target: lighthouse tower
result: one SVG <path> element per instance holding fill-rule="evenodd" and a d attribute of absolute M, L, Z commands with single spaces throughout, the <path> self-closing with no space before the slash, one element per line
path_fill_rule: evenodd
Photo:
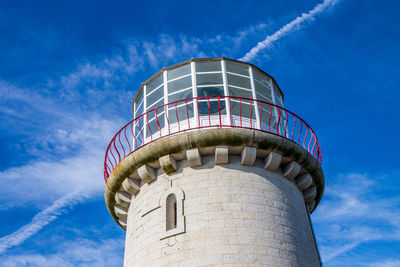
<path fill-rule="evenodd" d="M 321 265 L 309 215 L 317 206 L 323 194 L 324 180 L 320 147 L 316 134 L 304 120 L 284 107 L 283 94 L 273 77 L 251 64 L 225 58 L 203 58 L 190 60 L 162 69 L 142 85 L 133 101 L 133 120 L 120 129 L 111 141 L 106 151 L 104 167 L 106 205 L 112 217 L 126 232 L 124 266 L 317 266 Z"/>

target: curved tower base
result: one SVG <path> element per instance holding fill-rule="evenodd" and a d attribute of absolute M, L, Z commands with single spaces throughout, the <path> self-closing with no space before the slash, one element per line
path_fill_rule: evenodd
<path fill-rule="evenodd" d="M 229 165 L 214 166 L 214 156 L 202 157 L 203 166 L 191 169 L 185 160 L 178 163 L 178 171 L 170 175 L 162 174 L 151 184 L 142 186 L 140 191 L 133 199 L 129 208 L 125 250 L 125 266 L 204 266 L 209 265 L 228 266 L 237 264 L 241 266 L 319 266 L 317 251 L 314 242 L 302 194 L 294 183 L 283 177 L 280 170 L 274 172 L 263 170 L 263 161 L 257 161 L 255 166 L 242 166 L 240 156 L 231 156 Z M 184 228 L 182 232 L 168 234 L 165 228 L 165 215 L 167 207 L 164 203 L 165 192 L 173 192 L 177 190 L 184 192 L 184 199 L 179 201 L 183 201 L 183 210 L 178 209 L 178 216 L 184 216 Z"/>

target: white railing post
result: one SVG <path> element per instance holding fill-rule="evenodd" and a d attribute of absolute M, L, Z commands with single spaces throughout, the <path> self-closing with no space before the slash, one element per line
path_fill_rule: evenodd
<path fill-rule="evenodd" d="M 230 103 L 229 99 L 229 95 L 228 84 L 226 68 L 226 64 L 225 60 L 221 60 L 222 75 L 223 79 L 224 95 L 226 96 L 225 99 L 226 112 L 227 112 L 226 116 L 228 125 L 232 125 L 232 119 L 230 107 L 229 103 Z"/>
<path fill-rule="evenodd" d="M 163 73 L 164 99 L 164 127 L 161 131 L 162 134 L 162 130 L 165 129 L 166 135 L 168 130 L 169 133 L 170 129 L 166 129 L 168 126 L 169 128 L 169 123 L 167 123 L 168 119 L 168 83 L 168 79 L 167 74 L 168 76 L 167 70 L 164 70 Z"/>
<path fill-rule="evenodd" d="M 147 85 L 144 85 L 143 90 L 143 125 L 143 144 L 142 144 L 143 146 L 146 142 L 147 134 Z"/>
<path fill-rule="evenodd" d="M 134 119 L 136 118 L 136 103 L 134 99 L 133 104 L 133 117 L 132 121 L 133 125 L 133 135 L 132 139 L 133 137 L 132 143 L 133 141 L 132 150 L 133 151 L 135 150 L 135 146 L 137 145 L 135 139 L 136 141 L 136 130 L 135 123 Z"/>
<path fill-rule="evenodd" d="M 192 86 L 193 104 L 194 117 L 195 127 L 200 127 L 200 123 L 198 110 L 197 99 L 198 96 L 197 89 L 196 70 L 195 63 L 193 60 L 191 63 L 191 68 Z"/>
<path fill-rule="evenodd" d="M 252 92 L 252 96 L 254 100 L 256 100 L 255 84 L 254 83 L 253 71 L 252 66 L 249 66 L 249 71 L 251 86 Z M 257 102 L 258 101 L 251 101 L 254 102 L 255 111 L 256 117 L 256 127 L 257 129 L 261 129 L 260 126 L 260 121 Z M 251 120 L 251 124 L 253 123 Z M 252 124 L 251 126 L 253 127 Z"/>

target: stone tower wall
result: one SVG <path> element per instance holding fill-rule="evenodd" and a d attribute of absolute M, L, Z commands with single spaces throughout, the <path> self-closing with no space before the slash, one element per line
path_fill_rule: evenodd
<path fill-rule="evenodd" d="M 296 187 L 295 182 L 284 177 L 280 168 L 273 172 L 263 169 L 264 161 L 258 158 L 253 166 L 243 166 L 239 155 L 229 155 L 229 164 L 215 165 L 215 156 L 202 157 L 202 165 L 195 168 L 188 167 L 188 160 L 177 161 L 177 171 L 168 175 L 159 168 L 157 172 L 157 179 L 150 183 L 140 182 L 140 191 L 131 197 L 126 228 L 125 259 L 124 266 L 294 266 L 319 266 L 319 261 L 309 222 L 302 192 Z M 178 231 L 168 233 L 165 228 L 165 196 L 167 191 L 182 192 L 183 200 L 177 199 L 183 203 L 182 209 L 178 206 Z"/>

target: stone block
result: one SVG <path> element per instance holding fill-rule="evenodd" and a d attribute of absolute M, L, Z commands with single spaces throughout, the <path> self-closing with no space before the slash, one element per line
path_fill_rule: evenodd
<path fill-rule="evenodd" d="M 281 163 L 282 157 L 280 154 L 274 152 L 270 152 L 266 158 L 265 157 L 265 162 L 264 169 L 271 171 L 276 171 L 279 167 Z"/>
<path fill-rule="evenodd" d="M 119 219 L 126 219 L 127 217 L 128 211 L 128 207 L 124 207 L 117 204 L 114 206 L 114 210 Z"/>
<path fill-rule="evenodd" d="M 201 156 L 198 148 L 191 148 L 193 149 L 188 149 L 186 150 L 186 154 L 188 165 L 188 166 L 192 168 L 201 166 L 202 165 L 201 160 Z"/>
<path fill-rule="evenodd" d="M 126 228 L 127 224 L 127 219 L 119 219 L 119 221 L 120 225 L 124 228 Z"/>
<path fill-rule="evenodd" d="M 255 162 L 257 153 L 257 149 L 255 147 L 251 147 L 245 146 L 241 154 L 241 165 L 248 166 L 253 166 Z"/>
<path fill-rule="evenodd" d="M 315 209 L 315 204 L 316 204 L 315 200 L 311 200 L 313 201 L 307 202 L 308 207 L 310 212 L 313 211 L 314 207 Z"/>
<path fill-rule="evenodd" d="M 140 181 L 136 180 L 137 179 L 126 178 L 122 184 L 122 188 L 129 193 L 133 195 L 135 195 L 140 189 Z"/>
<path fill-rule="evenodd" d="M 141 179 L 147 183 L 149 183 L 155 180 L 156 178 L 156 174 L 155 169 L 145 164 L 138 168 L 138 174 Z"/>
<path fill-rule="evenodd" d="M 166 174 L 170 174 L 175 172 L 177 171 L 177 167 L 176 160 L 170 155 L 166 155 L 159 158 L 159 162 L 161 167 Z"/>
<path fill-rule="evenodd" d="M 311 175 L 309 173 L 305 173 L 305 174 L 300 175 L 296 177 L 295 181 L 297 186 L 301 191 L 307 188 L 311 185 L 313 180 L 312 179 Z"/>
<path fill-rule="evenodd" d="M 301 167 L 297 162 L 293 161 L 291 161 L 283 167 L 283 176 L 290 180 L 293 180 L 299 173 L 301 169 Z"/>
<path fill-rule="evenodd" d="M 229 155 L 228 146 L 217 146 L 215 149 L 215 164 L 217 165 L 228 164 L 229 160 Z"/>
<path fill-rule="evenodd" d="M 308 188 L 301 193 L 303 193 L 304 201 L 308 202 L 314 199 L 315 198 L 317 193 L 316 188 L 315 186 L 312 186 Z"/>
<path fill-rule="evenodd" d="M 115 201 L 120 205 L 124 207 L 125 207 L 129 206 L 131 198 L 131 195 L 128 193 L 124 191 L 118 191 L 115 195 Z"/>

